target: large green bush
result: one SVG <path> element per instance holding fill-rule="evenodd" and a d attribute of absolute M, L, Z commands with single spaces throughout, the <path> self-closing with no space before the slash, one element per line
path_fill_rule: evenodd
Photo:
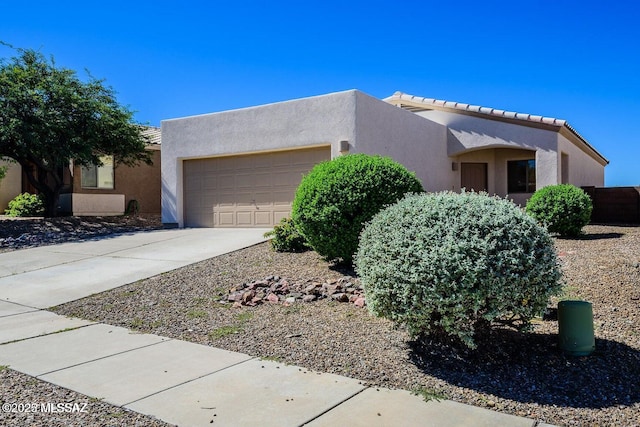
<path fill-rule="evenodd" d="M 581 189 L 572 185 L 566 184 L 562 184 L 543 187 L 535 192 L 526 204 L 526 212 L 533 216 L 539 222 L 548 228 L 548 232 L 558 233 L 562 236 L 576 236 L 580 234 L 583 227 L 589 223 L 593 207 L 590 196 Z"/>
<path fill-rule="evenodd" d="M 405 325 L 412 336 L 416 337 L 433 333 L 456 337 L 471 348 L 475 347 L 474 336 L 478 328 L 489 326 L 491 322 L 502 322 L 523 330 L 530 326 L 530 320 L 545 309 L 550 297 L 561 290 L 561 273 L 552 241 L 547 231 L 511 202 L 484 194 L 443 192 L 435 194 L 411 195 L 378 213 L 363 230 L 355 262 L 356 269 L 365 288 L 367 304 L 372 313 Z"/>
<path fill-rule="evenodd" d="M 274 229 L 264 234 L 264 237 L 271 238 L 270 242 L 273 249 L 278 252 L 303 252 L 309 250 L 309 247 L 304 238 L 300 235 L 293 222 L 290 218 L 283 218 L 278 225 L 274 226 Z"/>
<path fill-rule="evenodd" d="M 353 154 L 343 156 L 316 165 L 308 175 L 304 176 L 296 192 L 292 210 L 292 217 L 302 235 L 313 249 L 328 260 L 337 260 L 347 263 L 351 262 L 358 246 L 358 238 L 364 224 L 386 205 L 393 204 L 407 193 L 423 191 L 423 187 L 413 172 L 408 171 L 405 167 L 387 157 Z"/>
<path fill-rule="evenodd" d="M 14 217 L 25 217 L 42 216 L 44 213 L 44 204 L 41 196 L 28 193 L 21 193 L 8 203 L 8 207 L 5 211 L 6 215 Z"/>

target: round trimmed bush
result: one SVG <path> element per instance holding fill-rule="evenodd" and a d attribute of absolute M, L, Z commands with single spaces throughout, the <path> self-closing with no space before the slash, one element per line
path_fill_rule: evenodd
<path fill-rule="evenodd" d="M 8 203 L 8 207 L 5 211 L 5 215 L 13 217 L 27 217 L 42 216 L 44 213 L 44 204 L 42 196 L 28 193 L 22 193 L 17 196 Z"/>
<path fill-rule="evenodd" d="M 408 171 L 405 167 L 387 157 L 375 156 L 363 154 L 351 154 L 318 164 L 303 178 L 296 192 L 292 209 L 292 217 L 299 231 L 314 250 L 328 260 L 337 260 L 347 263 L 351 262 L 358 246 L 358 238 L 365 222 L 369 221 L 384 206 L 394 203 L 408 193 L 423 191 L 423 187 L 413 172 Z"/>
<path fill-rule="evenodd" d="M 475 348 L 474 335 L 478 329 L 499 321 L 525 331 L 530 325 L 530 320 L 545 311 L 550 297 L 561 290 L 561 273 L 552 240 L 546 230 L 510 201 L 480 193 L 443 193 L 410 195 L 378 213 L 363 230 L 355 262 L 356 270 L 365 289 L 367 305 L 372 313 L 405 325 L 413 337 L 431 334 L 445 334 L 459 339 L 469 347 Z"/>
<path fill-rule="evenodd" d="M 567 184 L 562 184 L 543 187 L 535 192 L 526 204 L 526 212 L 533 216 L 537 221 L 546 226 L 549 232 L 560 234 L 562 236 L 578 236 L 581 232 L 583 227 L 589 223 L 593 207 L 590 196 L 580 188 Z"/>

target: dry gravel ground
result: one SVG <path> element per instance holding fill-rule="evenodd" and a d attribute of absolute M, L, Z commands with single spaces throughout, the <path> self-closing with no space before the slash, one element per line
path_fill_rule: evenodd
<path fill-rule="evenodd" d="M 142 281 L 54 308 L 56 312 L 214 346 L 318 370 L 357 378 L 372 384 L 415 391 L 428 398 L 446 398 L 559 425 L 607 425 L 640 426 L 640 227 L 587 226 L 583 237 L 576 239 L 555 239 L 567 282 L 564 298 L 589 300 L 593 303 L 597 352 L 587 358 L 564 356 L 557 346 L 557 322 L 553 318 L 536 320 L 533 333 L 525 335 L 498 328 L 479 340 L 479 349 L 472 352 L 458 346 L 435 341 L 412 342 L 403 329 L 350 304 L 326 300 L 289 305 L 273 304 L 236 308 L 221 303 L 233 285 L 275 275 L 304 283 L 338 278 L 353 273 L 333 268 L 313 252 L 298 254 L 274 253 L 266 243 L 211 259 Z M 17 391 L 0 387 L 0 400 L 14 399 Z"/>
<path fill-rule="evenodd" d="M 52 218 L 17 218 L 0 215 L 0 253 L 7 251 L 47 245 L 72 241 L 77 241 L 99 236 L 163 228 L 159 215 L 116 216 L 112 217 L 75 217 L 71 216 Z"/>
<path fill-rule="evenodd" d="M 0 401 L 4 403 L 15 404 L 12 408 L 15 412 L 0 412 L 0 425 L 20 427 L 29 426 L 65 427 L 72 426 L 124 426 L 157 427 L 167 426 L 168 424 L 144 415 L 105 403 L 98 400 L 48 383 L 9 369 L 0 369 Z M 56 412 L 51 411 L 47 412 L 48 406 L 41 408 L 39 404 L 53 404 Z M 29 404 L 27 411 L 18 407 L 17 404 Z"/>

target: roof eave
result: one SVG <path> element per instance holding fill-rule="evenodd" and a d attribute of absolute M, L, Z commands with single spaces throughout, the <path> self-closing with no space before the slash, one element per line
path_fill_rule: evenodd
<path fill-rule="evenodd" d="M 564 126 L 559 129 L 559 133 L 563 136 L 571 141 L 580 148 L 592 157 L 602 165 L 605 166 L 609 164 L 609 160 L 602 155 L 584 138 L 571 126 L 565 122 Z"/>
<path fill-rule="evenodd" d="M 382 100 L 412 112 L 428 111 L 432 110 L 449 112 L 514 124 L 557 132 L 567 138 L 605 167 L 610 162 L 603 156 L 565 120 L 527 114 L 518 113 L 461 103 L 425 98 L 421 98 L 399 92 Z"/>

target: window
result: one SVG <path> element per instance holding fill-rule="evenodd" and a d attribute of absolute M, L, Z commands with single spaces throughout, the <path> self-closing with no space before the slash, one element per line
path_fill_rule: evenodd
<path fill-rule="evenodd" d="M 114 179 L 113 156 L 102 156 L 100 159 L 103 164 L 102 166 L 90 165 L 92 166 L 83 166 L 81 169 L 81 184 L 82 188 L 107 189 L 114 189 Z"/>
<path fill-rule="evenodd" d="M 561 153 L 561 183 L 566 185 L 569 181 L 569 158 L 568 154 L 564 153 Z"/>
<path fill-rule="evenodd" d="M 508 171 L 508 193 L 533 193 L 536 189 L 536 181 L 535 160 L 521 160 L 517 161 L 507 161 Z"/>

